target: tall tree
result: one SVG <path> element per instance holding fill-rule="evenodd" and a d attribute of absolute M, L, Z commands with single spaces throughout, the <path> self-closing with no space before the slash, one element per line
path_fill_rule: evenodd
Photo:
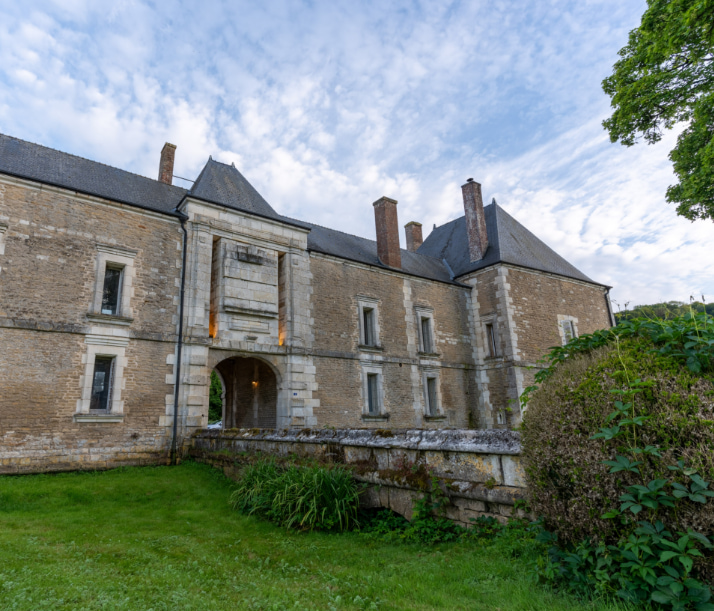
<path fill-rule="evenodd" d="M 714 0 L 648 0 L 648 7 L 638 28 L 630 32 L 628 45 L 619 51 L 621 58 L 614 66 L 613 74 L 603 81 L 603 89 L 610 96 L 614 112 L 603 124 L 612 140 L 631 147 L 640 138 L 651 144 L 660 140 L 664 131 L 679 123 L 687 123 L 670 155 L 679 182 L 667 189 L 667 201 L 677 204 L 677 213 L 689 219 L 714 219 Z"/>

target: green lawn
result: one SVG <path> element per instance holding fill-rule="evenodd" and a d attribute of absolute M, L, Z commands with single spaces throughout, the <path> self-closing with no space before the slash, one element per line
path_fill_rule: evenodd
<path fill-rule="evenodd" d="M 534 610 L 620 609 L 602 604 L 584 604 L 548 591 L 528 581 L 528 547 L 466 543 L 444 544 L 429 548 L 378 542 L 360 534 L 293 533 L 231 510 L 227 502 L 232 484 L 221 473 L 206 466 L 188 463 L 178 467 L 134 468 L 104 472 L 0 477 L 0 609 L 49 609 L 204 610 L 217 609 L 423 609 Z"/>

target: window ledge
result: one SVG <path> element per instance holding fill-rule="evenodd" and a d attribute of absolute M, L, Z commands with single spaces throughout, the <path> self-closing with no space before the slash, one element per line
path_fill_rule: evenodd
<path fill-rule="evenodd" d="M 105 314 L 88 313 L 86 316 L 89 321 L 105 324 L 123 326 L 129 326 L 133 322 L 133 318 L 128 317 Z"/>
<path fill-rule="evenodd" d="M 439 353 L 418 351 L 418 355 L 423 358 L 440 358 L 441 354 Z"/>
<path fill-rule="evenodd" d="M 424 414 L 424 420 L 429 421 L 445 421 L 447 418 L 447 416 L 443 414 L 433 415 L 428 415 Z"/>
<path fill-rule="evenodd" d="M 123 422 L 124 414 L 108 413 L 103 414 L 101 413 L 76 413 L 73 417 L 74 422 L 83 423 L 119 423 Z"/>
<path fill-rule="evenodd" d="M 362 414 L 362 420 L 367 422 L 374 421 L 385 421 L 389 420 L 390 415 L 387 413 L 383 414 Z"/>
<path fill-rule="evenodd" d="M 360 351 L 371 352 L 383 352 L 384 350 L 383 346 L 376 346 L 360 344 L 359 343 L 358 348 Z"/>

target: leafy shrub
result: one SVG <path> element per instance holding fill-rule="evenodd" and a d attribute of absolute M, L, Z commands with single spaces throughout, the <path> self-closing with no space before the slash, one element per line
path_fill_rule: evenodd
<path fill-rule="evenodd" d="M 281 466 L 270 460 L 262 460 L 246 467 L 230 500 L 234 508 L 244 513 L 255 514 L 287 527 L 304 530 L 347 530 L 356 526 L 360 489 L 353 479 L 351 472 L 343 468 Z"/>
<path fill-rule="evenodd" d="M 221 421 L 222 417 L 223 403 L 222 399 L 223 387 L 219 377 L 215 371 L 212 371 L 210 376 L 209 399 L 209 407 L 208 422 L 211 424 Z"/>
<path fill-rule="evenodd" d="M 714 509 L 707 503 L 709 482 L 714 476 L 714 383 L 714 322 L 704 314 L 665 321 L 624 321 L 611 330 L 579 338 L 565 347 L 552 350 L 550 367 L 536 376 L 542 387 L 530 390 L 523 431 L 524 459 L 532 508 L 545 524 L 569 550 L 554 566 L 571 580 L 578 582 L 564 567 L 580 566 L 576 558 L 587 555 L 588 579 L 601 583 L 620 580 L 619 593 L 634 600 L 643 593 L 632 594 L 644 583 L 662 600 L 670 589 L 671 608 L 678 608 L 676 589 L 697 589 L 688 569 L 676 577 L 667 570 L 678 571 L 664 548 L 686 539 L 706 550 L 691 554 L 700 575 L 709 580 L 714 576 L 714 564 L 707 539 L 698 534 L 714 532 Z M 635 562 L 643 580 L 640 584 L 630 574 Z M 644 537 L 644 549 L 636 546 L 636 554 L 629 546 Z M 693 592 L 692 597 L 705 605 L 706 595 Z M 609 579 L 599 579 L 597 570 Z M 607 570 L 597 565 L 606 562 Z"/>
<path fill-rule="evenodd" d="M 582 541 L 576 546 L 561 547 L 554 545 L 549 549 L 547 557 L 539 559 L 537 573 L 543 580 L 580 594 L 596 593 L 608 597 L 616 595 L 627 601 L 639 604 L 652 603 L 657 607 L 677 611 L 694 608 L 698 611 L 714 611 L 714 605 L 710 604 L 711 589 L 692 576 L 694 561 L 703 556 L 699 548 L 712 549 L 709 539 L 692 531 L 675 538 L 658 520 L 655 524 L 640 521 L 632 534 L 612 545 Z M 556 542 L 556 537 L 544 530 L 538 538 L 543 542 Z"/>

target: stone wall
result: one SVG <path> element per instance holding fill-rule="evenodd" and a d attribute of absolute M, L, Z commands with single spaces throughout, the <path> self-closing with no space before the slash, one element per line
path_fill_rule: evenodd
<path fill-rule="evenodd" d="M 513 514 L 515 501 L 525 499 L 524 489 L 525 479 L 520 460 L 520 439 L 518 433 L 498 430 L 484 431 L 462 430 L 325 430 L 275 431 L 234 429 L 225 431 L 202 430 L 194 435 L 189 451 L 191 457 L 223 469 L 228 476 L 237 477 L 242 464 L 255 459 L 256 455 L 309 458 L 322 462 L 343 464 L 353 470 L 356 479 L 369 485 L 361 500 L 365 507 L 388 507 L 410 519 L 414 501 L 422 497 L 431 484 L 431 478 L 436 477 L 442 490 L 450 501 L 445 511 L 448 518 L 467 525 L 473 517 L 492 516 L 503 522 Z"/>
<path fill-rule="evenodd" d="M 312 253 L 310 263 L 313 280 L 312 305 L 314 324 L 314 357 L 319 405 L 314 411 L 318 424 L 342 427 L 403 428 L 468 427 L 473 420 L 476 397 L 469 316 L 469 290 L 464 287 L 411 277 Z M 366 373 L 378 372 L 381 377 L 383 396 L 383 412 L 378 418 L 368 414 L 364 389 Z M 363 345 L 360 328 L 360 305 L 365 302 L 377 312 L 378 346 Z M 426 374 L 438 376 L 439 413 L 431 418 L 427 413 L 424 392 L 424 378 Z M 422 315 L 431 317 L 433 337 L 432 353 L 426 354 L 421 350 L 418 318 Z"/>
<path fill-rule="evenodd" d="M 461 280 L 472 286 L 471 300 L 474 335 L 475 377 L 479 396 L 476 426 L 484 428 L 513 428 L 521 422 L 519 398 L 525 388 L 532 383 L 536 371 L 542 366 L 539 362 L 552 346 L 561 345 L 565 342 L 562 324 L 564 320 L 572 321 L 577 336 L 611 326 L 606 287 L 513 266 L 502 264 L 473 273 Z M 495 352 L 490 348 L 489 325 L 493 327 Z"/>
<path fill-rule="evenodd" d="M 101 468 L 120 465 L 164 461 L 168 433 L 160 420 L 170 408 L 165 398 L 173 393 L 172 366 L 175 351 L 180 253 L 180 232 L 177 220 L 104 200 L 8 177 L 0 177 L 0 224 L 6 226 L 0 268 L 0 473 L 79 468 Z M 116 357 L 116 374 L 110 414 L 88 414 L 94 356 L 105 354 Z M 100 312 L 102 277 L 107 261 L 124 264 L 121 309 L 117 316 L 104 315 Z"/>

